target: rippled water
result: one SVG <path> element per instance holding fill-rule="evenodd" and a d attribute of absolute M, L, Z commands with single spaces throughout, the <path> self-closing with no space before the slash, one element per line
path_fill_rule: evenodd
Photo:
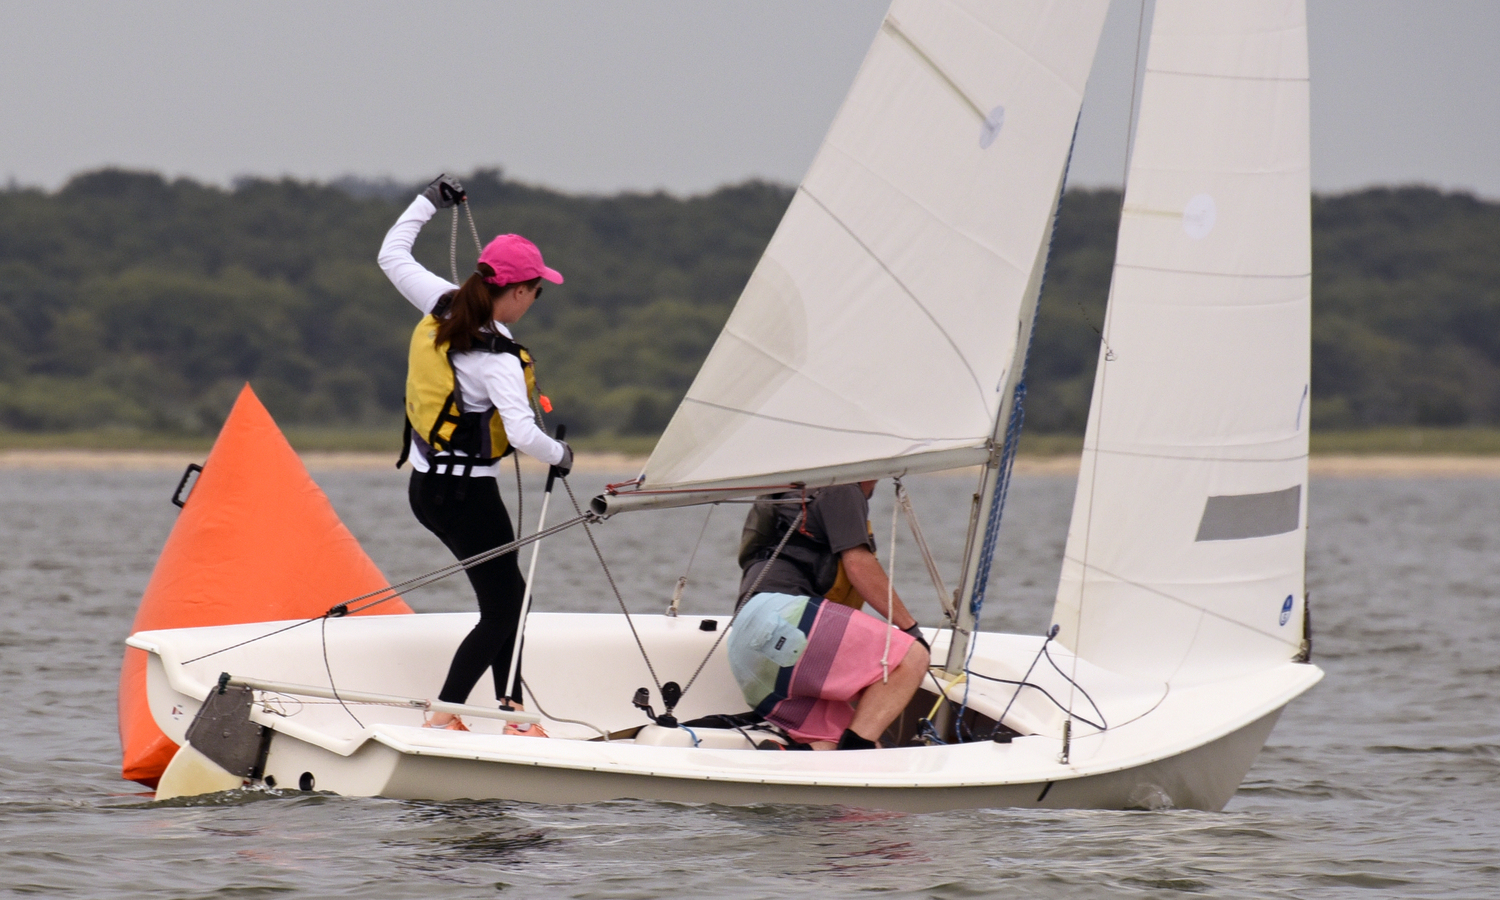
<path fill-rule="evenodd" d="M 975 811 L 916 815 L 792 806 L 737 808 L 634 802 L 574 806 L 414 802 L 252 792 L 209 803 L 160 804 L 118 775 L 115 688 L 122 647 L 138 598 L 174 517 L 175 472 L 24 471 L 0 469 L 0 688 L 6 725 L 0 737 L 0 893 L 85 897 L 488 897 L 830 896 L 869 892 L 928 897 L 1034 896 L 1489 897 L 1500 895 L 1500 557 L 1500 480 L 1313 480 L 1309 561 L 1317 660 L 1329 677 L 1288 709 L 1244 785 L 1224 813 Z M 634 612 L 659 613 L 703 533 L 683 605 L 690 611 L 723 612 L 738 578 L 732 561 L 741 513 L 726 507 L 706 523 L 701 509 L 619 518 L 597 529 L 601 546 Z M 986 627 L 1038 633 L 1046 626 L 1073 487 L 1072 478 L 1018 477 L 1013 487 Z M 406 511 L 402 477 L 386 472 L 315 472 L 346 521 L 391 579 L 418 574 L 447 560 Z M 539 609 L 607 611 L 615 604 L 586 540 L 574 533 L 545 546 L 537 591 Z M 916 505 L 946 572 L 953 572 L 971 480 L 950 475 L 913 482 Z M 938 620 L 933 592 L 907 539 L 896 562 L 899 589 L 926 622 Z M 468 587 L 457 581 L 408 598 L 423 611 L 469 609 Z M 889 541 L 889 487 L 874 504 L 875 533 Z M 581 500 L 606 479 L 590 474 L 573 478 Z M 528 494 L 527 529 L 533 528 L 538 494 Z"/>

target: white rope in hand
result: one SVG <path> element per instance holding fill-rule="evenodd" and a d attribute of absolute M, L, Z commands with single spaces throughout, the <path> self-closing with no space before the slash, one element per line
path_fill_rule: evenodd
<path fill-rule="evenodd" d="M 887 569 L 887 603 L 885 614 L 887 625 L 884 650 L 882 656 L 882 683 L 889 683 L 889 653 L 894 625 L 894 582 L 897 538 L 900 507 L 900 502 L 893 505 L 889 557 Z"/>

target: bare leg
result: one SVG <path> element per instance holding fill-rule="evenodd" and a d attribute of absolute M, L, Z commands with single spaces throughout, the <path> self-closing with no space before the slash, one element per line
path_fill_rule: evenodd
<path fill-rule="evenodd" d="M 926 676 L 930 661 L 929 652 L 919 643 L 913 643 L 900 663 L 890 671 L 888 681 L 871 684 L 858 697 L 856 710 L 849 730 L 868 740 L 875 741 L 905 708 Z M 810 744 L 813 750 L 835 750 L 838 742 L 817 741 Z"/>
<path fill-rule="evenodd" d="M 905 709 L 926 675 L 930 661 L 929 652 L 919 643 L 913 643 L 899 665 L 890 671 L 888 681 L 873 683 L 862 692 L 849 730 L 868 740 L 876 741 L 896 717 Z"/>

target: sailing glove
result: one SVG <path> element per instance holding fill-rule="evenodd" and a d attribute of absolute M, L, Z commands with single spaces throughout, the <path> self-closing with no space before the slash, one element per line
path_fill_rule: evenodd
<path fill-rule="evenodd" d="M 914 622 L 912 626 L 902 630 L 913 638 L 918 642 L 930 653 L 931 649 L 930 645 L 923 634 L 919 623 Z"/>
<path fill-rule="evenodd" d="M 422 196 L 428 199 L 438 209 L 447 208 L 466 200 L 466 192 L 458 180 L 445 175 L 440 175 L 423 190 Z"/>
<path fill-rule="evenodd" d="M 552 473 L 558 477 L 565 477 L 570 474 L 573 463 L 573 452 L 568 444 L 565 442 L 560 442 L 563 447 L 563 455 L 560 461 L 551 467 Z"/>

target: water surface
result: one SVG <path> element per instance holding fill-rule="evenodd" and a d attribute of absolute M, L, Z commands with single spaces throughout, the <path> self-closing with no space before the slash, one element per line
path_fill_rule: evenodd
<path fill-rule="evenodd" d="M 1314 479 L 1310 489 L 1309 574 L 1317 661 L 1329 674 L 1322 684 L 1289 707 L 1242 788 L 1224 812 L 968 811 L 923 815 L 789 806 L 742 808 L 638 802 L 556 806 L 493 802 L 431 803 L 253 791 L 205 802 L 156 803 L 139 786 L 120 780 L 114 697 L 124 636 L 176 509 L 167 501 L 179 473 L 0 469 L 0 695 L 8 704 L 0 740 L 0 893 L 87 897 L 492 897 L 828 897 L 877 892 L 899 897 L 1078 896 L 1372 897 L 1495 897 L 1500 878 L 1500 539 L 1500 479 Z M 595 530 L 611 572 L 633 613 L 659 615 L 691 559 L 687 612 L 725 612 L 739 577 L 733 561 L 743 509 L 620 516 Z M 1018 476 L 1012 490 L 985 627 L 1039 634 L 1047 624 L 1074 487 L 1071 477 Z M 315 472 L 343 518 L 392 580 L 407 578 L 446 563 L 445 551 L 410 518 L 401 475 L 382 472 Z M 610 611 L 618 607 L 587 539 L 571 532 L 543 548 L 535 603 L 549 610 Z M 945 475 L 911 481 L 918 511 L 949 581 L 955 576 L 971 479 Z M 898 588 L 925 623 L 939 621 L 934 590 L 904 533 L 895 560 Z M 473 602 L 465 583 L 454 579 L 407 598 L 420 611 L 468 610 Z M 891 498 L 885 483 L 871 513 L 883 553 L 889 540 Z M 581 503 L 611 476 L 589 473 L 572 478 Z M 526 497 L 527 530 L 533 530 L 540 497 L 534 484 Z M 565 496 L 551 506 L 554 523 L 567 515 Z"/>

